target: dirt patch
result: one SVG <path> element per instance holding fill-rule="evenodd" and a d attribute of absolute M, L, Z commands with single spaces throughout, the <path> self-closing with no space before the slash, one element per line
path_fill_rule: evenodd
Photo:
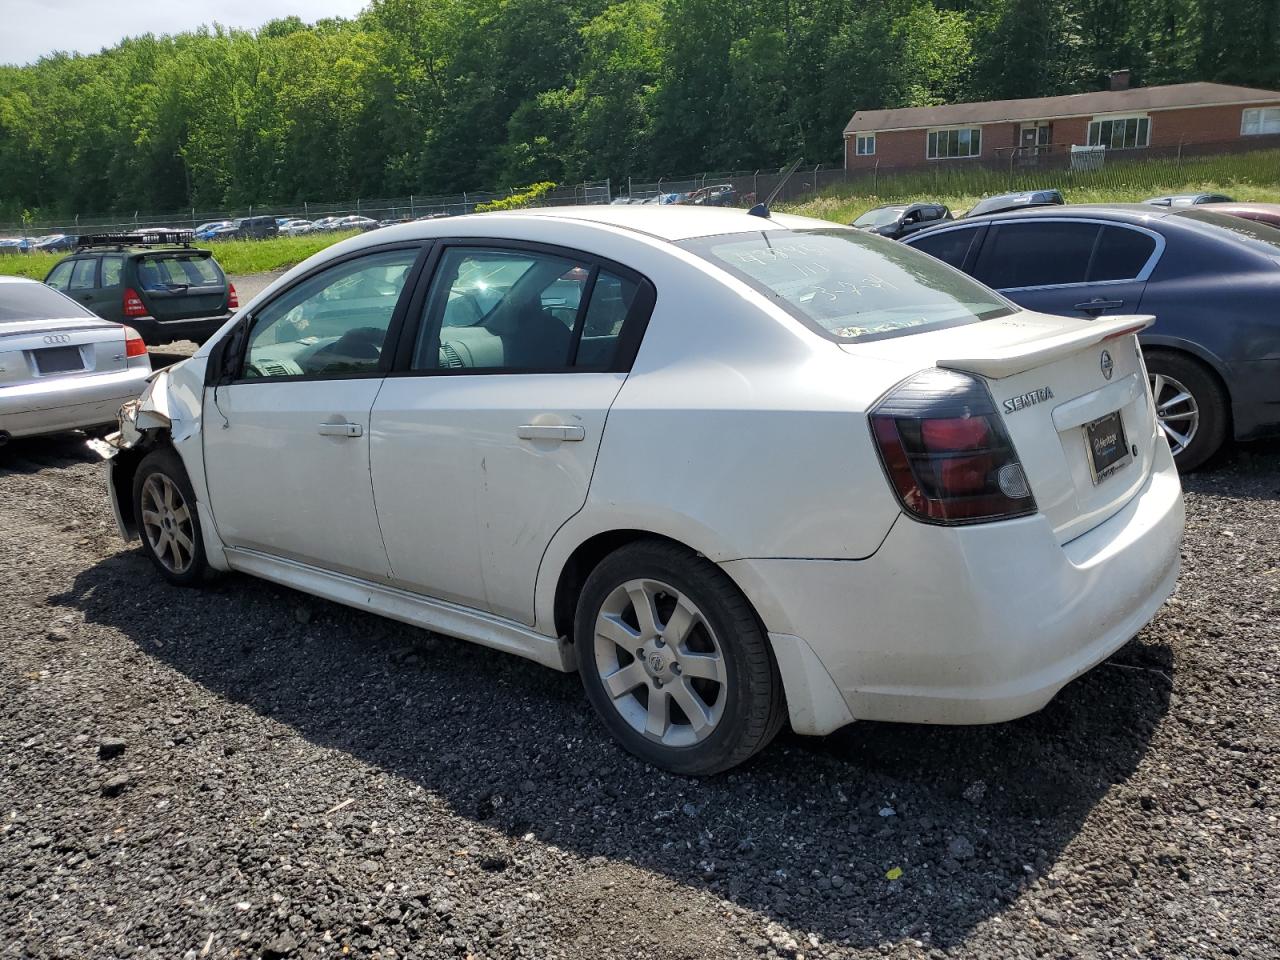
<path fill-rule="evenodd" d="M 1140 636 L 1029 719 L 990 727 L 950 729 L 863 723 L 821 740 L 784 736 L 744 769 L 704 782 L 665 775 L 620 752 L 590 713 L 575 678 L 240 576 L 198 591 L 167 587 L 114 533 L 101 467 L 77 441 L 37 440 L 0 449 L 0 905 L 0 957 L 283 957 L 658 957 L 1277 957 L 1276 894 L 1280 887 L 1277 758 L 1280 753 L 1280 446 L 1253 446 L 1189 481 L 1184 573 L 1178 593 Z"/>

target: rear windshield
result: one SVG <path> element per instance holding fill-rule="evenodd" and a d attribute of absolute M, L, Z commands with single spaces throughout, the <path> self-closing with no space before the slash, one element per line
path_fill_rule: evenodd
<path fill-rule="evenodd" d="M 879 208 L 868 211 L 856 219 L 853 225 L 858 227 L 869 226 L 877 227 L 893 223 L 903 213 L 906 208 L 902 206 L 897 207 Z"/>
<path fill-rule="evenodd" d="M 172 290 L 179 287 L 208 286 L 221 286 L 224 281 L 223 274 L 217 264 L 209 254 L 147 255 L 139 258 L 137 264 L 139 282 L 145 290 Z"/>
<path fill-rule="evenodd" d="M 1211 225 L 1229 231 L 1248 246 L 1261 253 L 1274 257 L 1280 248 L 1280 229 L 1243 218 L 1201 209 L 1192 209 L 1180 211 L 1177 216 Z"/>
<path fill-rule="evenodd" d="M 67 297 L 40 283 L 6 282 L 0 285 L 0 324 L 10 322 L 49 319 L 61 319 L 91 317 L 95 315 Z"/>
<path fill-rule="evenodd" d="M 931 257 L 903 245 L 849 228 L 722 235 L 685 241 L 680 245 L 751 285 L 819 333 L 844 342 L 877 339 L 972 323 L 1013 313 L 1015 308 L 993 291 Z"/>

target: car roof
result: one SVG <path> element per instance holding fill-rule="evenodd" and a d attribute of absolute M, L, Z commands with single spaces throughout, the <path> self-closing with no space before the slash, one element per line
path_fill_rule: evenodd
<path fill-rule="evenodd" d="M 766 219 L 736 208 L 674 205 L 584 205 L 576 206 L 532 208 L 504 212 L 509 215 L 601 224 L 634 231 L 672 242 L 716 235 L 780 230 L 822 228 L 843 229 L 840 225 L 831 222 L 773 212 Z M 495 214 L 478 214 L 465 217 L 481 216 L 488 217 Z"/>
<path fill-rule="evenodd" d="M 1144 204 L 1073 204 L 1069 205 L 1043 205 L 974 216 L 956 221 L 956 225 L 975 225 L 985 222 L 1053 218 L 1102 218 L 1135 223 L 1168 219 L 1176 214 L 1172 209 Z M 921 235 L 934 231 L 923 231 Z"/>

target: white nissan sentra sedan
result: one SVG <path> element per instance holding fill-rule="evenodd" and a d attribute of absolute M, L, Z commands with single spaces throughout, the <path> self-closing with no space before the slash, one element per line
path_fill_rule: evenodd
<path fill-rule="evenodd" d="M 210 570 L 235 570 L 581 674 L 587 697 L 615 738 L 646 761 L 686 774 L 721 772 L 762 750 L 786 719 L 798 733 L 823 734 L 859 719 L 961 724 L 999 722 L 1031 712 L 1138 633 L 1175 587 L 1184 514 L 1179 479 L 1156 422 L 1135 335 L 1150 317 L 1062 318 L 1025 311 L 942 263 L 894 242 L 810 219 L 688 207 L 602 206 L 479 215 L 405 224 L 347 240 L 302 263 L 257 297 L 192 358 L 158 374 L 139 401 L 125 406 L 111 461 L 111 492 L 124 535 L 137 533 L 165 579 L 194 585 Z"/>
<path fill-rule="evenodd" d="M 13 439 L 113 424 L 122 403 L 139 395 L 152 371 L 146 345 L 137 331 L 99 317 L 71 298 L 39 282 L 21 277 L 0 276 L 0 446 Z"/>

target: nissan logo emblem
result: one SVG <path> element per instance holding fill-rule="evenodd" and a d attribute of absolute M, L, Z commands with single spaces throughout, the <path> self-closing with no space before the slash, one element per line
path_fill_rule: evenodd
<path fill-rule="evenodd" d="M 70 343 L 71 339 L 71 335 L 62 334 L 57 335 L 46 335 L 42 338 L 46 344 L 61 344 Z"/>
<path fill-rule="evenodd" d="M 1108 351 L 1104 349 L 1101 354 L 1100 362 L 1100 366 L 1104 379 L 1109 380 L 1112 378 L 1114 367 L 1112 357 Z"/>

